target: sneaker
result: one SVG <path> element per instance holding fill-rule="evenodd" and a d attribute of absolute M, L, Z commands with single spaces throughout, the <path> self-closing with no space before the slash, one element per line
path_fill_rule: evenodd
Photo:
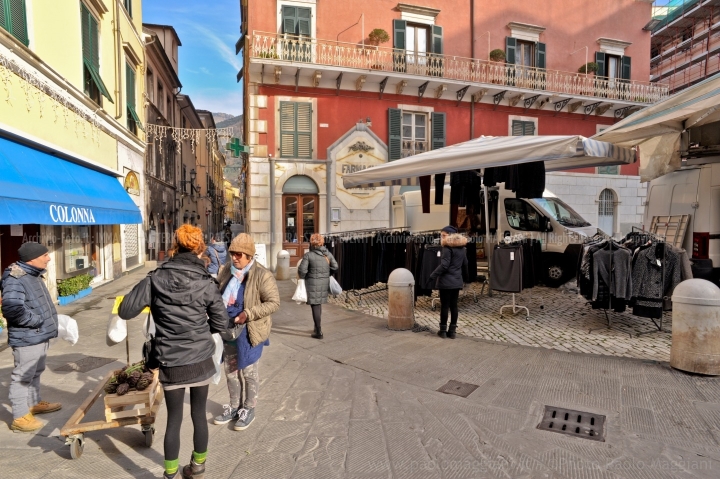
<path fill-rule="evenodd" d="M 41 401 L 34 406 L 30 408 L 30 412 L 34 415 L 54 412 L 60 410 L 62 407 L 61 403 L 50 403 L 46 401 Z"/>
<path fill-rule="evenodd" d="M 238 416 L 238 420 L 234 426 L 234 430 L 240 431 L 241 430 L 247 429 L 254 419 L 254 408 L 250 409 L 243 408 L 239 410 Z"/>
<path fill-rule="evenodd" d="M 237 420 L 239 408 L 233 408 L 229 405 L 223 405 L 224 410 L 223 414 L 215 417 L 213 421 L 215 425 L 221 425 L 226 424 L 233 420 Z"/>
<path fill-rule="evenodd" d="M 25 432 L 30 432 L 35 431 L 43 427 L 43 423 L 38 420 L 34 417 L 32 413 L 29 413 L 24 416 L 20 418 L 15 419 L 11 424 L 10 429 L 14 431 Z"/>

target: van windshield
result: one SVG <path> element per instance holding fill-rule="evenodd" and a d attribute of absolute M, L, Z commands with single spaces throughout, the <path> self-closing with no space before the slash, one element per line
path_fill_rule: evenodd
<path fill-rule="evenodd" d="M 562 225 L 568 227 L 579 227 L 592 226 L 569 206 L 558 198 L 552 197 L 544 197 L 542 198 L 535 198 L 534 201 L 545 210 L 546 213 L 557 221 Z"/>

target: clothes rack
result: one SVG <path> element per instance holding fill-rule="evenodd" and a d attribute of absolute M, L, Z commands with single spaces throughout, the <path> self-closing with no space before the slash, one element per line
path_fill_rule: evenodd
<path fill-rule="evenodd" d="M 663 248 L 663 258 L 661 264 L 661 286 L 663 294 L 663 299 L 665 299 L 664 292 L 665 294 L 665 283 L 667 244 L 665 238 L 637 227 L 633 226 L 632 231 L 633 233 L 637 232 L 641 235 L 659 242 L 663 242 L 665 245 Z M 649 318 L 657 328 L 657 331 L 653 330 L 637 333 L 638 337 L 643 334 L 658 332 L 662 332 L 663 318 L 661 313 L 658 324 L 654 318 Z"/>

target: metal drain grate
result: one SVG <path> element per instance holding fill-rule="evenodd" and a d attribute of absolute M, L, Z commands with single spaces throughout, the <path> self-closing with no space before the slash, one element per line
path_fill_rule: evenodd
<path fill-rule="evenodd" d="M 115 361 L 118 359 L 110 358 L 97 357 L 87 356 L 75 362 L 70 362 L 56 369 L 55 372 L 71 372 L 75 371 L 84 373 L 100 367 Z"/>
<path fill-rule="evenodd" d="M 450 394 L 460 396 L 466 398 L 479 387 L 473 384 L 465 383 L 453 380 L 450 380 L 444 385 L 440 387 L 437 391 L 447 394 Z"/>
<path fill-rule="evenodd" d="M 543 430 L 560 433 L 596 441 L 605 442 L 605 423 L 606 417 L 602 415 L 550 406 L 546 405 L 543 418 L 537 428 Z"/>

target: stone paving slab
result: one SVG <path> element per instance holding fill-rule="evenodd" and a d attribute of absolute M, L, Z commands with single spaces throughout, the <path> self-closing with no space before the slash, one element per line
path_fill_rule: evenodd
<path fill-rule="evenodd" d="M 431 333 L 390 332 L 382 319 L 328 305 L 324 309 L 322 342 L 308 337 L 312 328 L 310 307 L 289 302 L 295 284 L 285 281 L 279 284 L 284 304 L 274 318 L 271 346 L 266 348 L 260 366 L 261 385 L 256 420 L 250 428 L 240 433 L 227 426 L 211 425 L 207 478 L 363 478 L 549 478 L 553 479 L 600 478 L 720 478 L 720 380 L 676 372 L 663 362 L 574 353 L 467 338 L 443 340 Z M 125 292 L 144 275 L 142 271 L 96 290 L 88 298 L 61 309 L 78 319 L 81 338 L 75 347 L 61 341 L 52 345 L 42 383 L 44 398 L 63 401 L 64 410 L 40 418 L 49 422 L 38 434 L 15 434 L 0 426 L 0 467 L 6 477 L 41 478 L 161 478 L 166 414 L 162 406 L 157 416 L 155 442 L 151 448 L 144 447 L 139 427 L 127 427 L 86 434 L 85 452 L 79 460 L 72 460 L 57 431 L 106 371 L 112 370 L 124 361 L 124 344 L 107 348 L 104 336 L 111 296 Z M 606 442 L 596 442 L 536 429 L 546 405 L 576 409 L 607 416 Z M 10 423 L 7 387 L 12 361 L 10 349 L 0 353 L 0 421 Z M 118 360 L 87 372 L 56 372 L 57 367 L 93 354 Z M 228 400 L 224 383 L 211 387 L 206 418 L 210 422 Z M 480 386 L 467 398 L 439 393 L 436 389 L 451 379 Z M 192 427 L 187 406 L 182 429 L 181 463 L 190 458 Z M 129 322 L 132 361 L 139 359 L 142 321 Z M 102 410 L 95 405 L 88 419 L 102 418 Z"/>
<path fill-rule="evenodd" d="M 565 288 L 536 287 L 515 295 L 517 305 L 526 305 L 530 311 L 530 319 L 526 320 L 524 310 L 512 315 L 512 309 L 507 307 L 501 317 L 499 307 L 512 303 L 512 295 L 495 291 L 492 297 L 481 293 L 481 285 L 473 283 L 461 295 L 459 306 L 458 333 L 470 337 L 513 344 L 565 351 L 664 361 L 669 361 L 671 338 L 672 316 L 669 311 L 663 314 L 663 328 L 660 332 L 650 319 L 633 316 L 629 308 L 625 313 L 608 312 L 612 327 L 608 329 L 605 313 L 601 310 L 593 310 L 585 299 Z M 388 294 L 386 290 L 358 296 L 346 293 L 330 299 L 331 303 L 348 310 L 358 311 L 381 318 L 386 318 L 388 313 Z M 415 320 L 419 324 L 437 332 L 439 320 L 439 300 L 435 291 L 432 297 L 419 297 L 415 305 Z M 381 283 L 362 292 L 384 287 Z M 435 310 L 431 307 L 435 298 Z"/>

